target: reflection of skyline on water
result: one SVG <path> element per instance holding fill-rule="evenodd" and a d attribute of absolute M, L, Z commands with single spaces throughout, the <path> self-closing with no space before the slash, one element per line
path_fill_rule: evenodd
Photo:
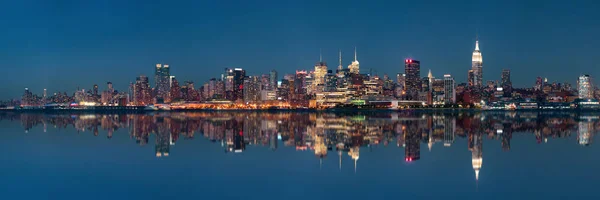
<path fill-rule="evenodd" d="M 577 141 L 572 143 L 586 146 L 591 144 L 600 124 L 597 116 L 582 116 L 574 113 L 545 115 L 534 113 L 503 113 L 493 114 L 485 113 L 420 114 L 392 112 L 380 112 L 357 114 L 336 113 L 266 112 L 196 112 L 194 113 L 155 113 L 151 115 L 133 114 L 88 114 L 50 115 L 27 113 L 0 113 L 0 120 L 20 121 L 26 132 L 35 127 L 42 126 L 45 133 L 48 128 L 65 129 L 75 128 L 78 132 L 92 132 L 96 137 L 104 133 L 109 140 L 117 130 L 124 129 L 138 145 L 148 145 L 150 134 L 155 134 L 155 151 L 156 157 L 170 156 L 170 149 L 180 138 L 193 139 L 199 135 L 223 147 L 225 152 L 239 153 L 245 151 L 247 146 L 262 146 L 274 151 L 280 148 L 279 143 L 283 144 L 284 148 L 294 148 L 298 151 L 312 151 L 320 162 L 330 153 L 337 154 L 339 161 L 339 169 L 343 166 L 342 157 L 347 156 L 352 159 L 355 172 L 358 168 L 361 148 L 382 145 L 404 149 L 404 162 L 413 162 L 421 159 L 421 151 L 433 151 L 435 146 L 451 148 L 456 140 L 466 139 L 472 158 L 472 166 L 477 180 L 483 163 L 483 138 L 499 140 L 499 148 L 508 152 L 513 134 L 534 134 L 536 143 L 542 143 L 554 138 L 568 138 L 574 133 Z"/>

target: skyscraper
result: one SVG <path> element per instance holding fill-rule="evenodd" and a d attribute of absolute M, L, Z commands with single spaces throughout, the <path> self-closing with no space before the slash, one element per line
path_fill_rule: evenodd
<path fill-rule="evenodd" d="M 169 99 L 170 89 L 170 70 L 169 65 L 156 64 L 155 73 L 155 85 L 156 95 L 157 99 Z"/>
<path fill-rule="evenodd" d="M 294 81 L 295 85 L 294 86 L 294 90 L 295 88 L 294 94 L 306 94 L 306 79 L 308 75 L 309 74 L 305 71 L 296 71 L 296 75 Z"/>
<path fill-rule="evenodd" d="M 217 88 L 217 79 L 215 78 L 211 78 L 208 83 L 208 92 L 206 97 L 209 99 L 215 98 L 215 96 Z"/>
<path fill-rule="evenodd" d="M 99 85 L 95 84 L 93 86 L 93 94 L 94 96 L 98 96 L 99 94 L 98 90 L 99 90 L 98 86 Z"/>
<path fill-rule="evenodd" d="M 445 76 L 444 74 L 444 102 L 447 104 L 452 104 L 456 103 L 456 102 L 455 82 L 453 78 L 450 74 L 446 74 Z"/>
<path fill-rule="evenodd" d="M 324 91 L 331 92 L 332 92 L 336 91 L 337 87 L 337 76 L 333 74 L 332 70 L 328 70 L 327 74 L 325 77 L 325 86 Z"/>
<path fill-rule="evenodd" d="M 433 91 L 433 83 L 435 78 L 434 77 L 431 71 L 431 69 L 429 69 L 428 76 L 427 75 L 428 79 L 428 86 L 427 86 L 429 90 L 429 91 Z"/>
<path fill-rule="evenodd" d="M 513 87 L 512 86 L 510 75 L 510 70 L 508 69 L 503 69 L 501 77 L 501 85 L 504 89 L 508 89 Z"/>
<path fill-rule="evenodd" d="M 409 99 L 413 100 L 417 100 L 418 93 L 421 89 L 420 70 L 420 61 L 410 59 L 406 59 L 405 62 L 405 91 L 406 91 L 409 98 Z"/>
<path fill-rule="evenodd" d="M 324 84 L 325 80 L 325 76 L 327 73 L 327 64 L 326 62 L 322 62 L 322 60 L 321 60 L 315 64 L 314 69 L 314 80 L 313 84 L 316 86 L 322 84 Z"/>
<path fill-rule="evenodd" d="M 150 95 L 151 89 L 149 83 L 148 77 L 142 75 L 138 77 L 137 76 L 135 84 L 133 86 L 133 104 L 138 106 L 151 104 L 150 103 L 152 102 L 151 97 L 151 93 Z"/>
<path fill-rule="evenodd" d="M 352 62 L 348 67 L 350 73 L 353 74 L 359 74 L 360 72 L 359 63 L 357 59 L 357 55 L 356 48 L 355 46 L 354 57 L 354 61 L 352 61 Z"/>
<path fill-rule="evenodd" d="M 397 85 L 403 89 L 405 89 L 405 74 L 402 73 L 398 73 L 397 76 Z"/>
<path fill-rule="evenodd" d="M 278 86 L 277 84 L 278 78 L 278 74 L 276 70 L 271 70 L 270 73 L 269 79 L 270 83 L 270 87 L 272 87 L 269 89 L 276 90 Z"/>
<path fill-rule="evenodd" d="M 429 92 L 430 90 L 430 86 L 429 88 L 430 84 L 429 79 L 428 77 L 423 77 L 421 80 L 421 92 Z"/>
<path fill-rule="evenodd" d="M 542 90 L 543 85 L 543 81 L 542 77 L 537 77 L 536 80 L 536 84 L 535 82 L 534 89 L 537 90 Z"/>
<path fill-rule="evenodd" d="M 473 72 L 472 81 L 473 85 L 472 86 L 480 88 L 483 87 L 483 74 L 482 63 L 483 65 L 482 59 L 482 55 L 479 49 L 479 45 L 478 40 L 476 42 L 475 49 L 472 54 L 472 68 Z M 471 80 L 468 81 L 471 82 Z"/>
<path fill-rule="evenodd" d="M 467 80 L 468 84 L 469 87 L 473 87 L 475 83 L 473 82 L 474 80 L 474 72 L 471 68 L 471 70 L 468 70 Z"/>
<path fill-rule="evenodd" d="M 593 87 L 591 77 L 588 75 L 583 75 L 579 77 L 577 82 L 578 86 L 577 85 L 578 91 L 578 97 L 584 99 L 592 99 L 593 97 Z"/>
<path fill-rule="evenodd" d="M 223 80 L 217 80 L 215 86 L 215 90 L 214 95 L 216 96 L 212 97 L 218 99 L 223 99 L 225 94 L 225 85 Z"/>
<path fill-rule="evenodd" d="M 235 68 L 234 70 L 230 70 L 233 77 L 232 76 L 233 88 L 233 96 L 232 100 L 243 99 L 244 97 L 244 80 L 246 76 L 246 71 L 241 68 Z"/>
<path fill-rule="evenodd" d="M 170 95 L 171 101 L 180 100 L 182 99 L 181 93 L 181 89 L 178 82 L 175 78 L 176 77 L 172 76 L 170 82 L 171 89 L 170 91 Z"/>
<path fill-rule="evenodd" d="M 259 76 L 248 76 L 250 77 L 246 78 L 244 82 L 243 95 L 244 102 L 248 103 L 249 102 L 258 102 L 260 99 L 260 81 Z"/>

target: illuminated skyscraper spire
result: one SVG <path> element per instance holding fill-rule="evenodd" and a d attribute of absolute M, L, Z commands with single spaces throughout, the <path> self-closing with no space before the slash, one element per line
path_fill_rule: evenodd
<path fill-rule="evenodd" d="M 428 148 L 430 152 L 431 152 L 433 144 L 433 138 L 431 134 L 431 132 L 429 137 L 428 144 Z"/>
<path fill-rule="evenodd" d="M 483 69 L 482 54 L 479 48 L 478 38 L 477 37 L 476 42 L 475 49 L 472 54 L 472 66 L 471 70 L 473 71 L 473 76 L 469 78 L 473 79 L 468 81 L 474 84 L 472 85 L 479 88 L 483 87 Z"/>
<path fill-rule="evenodd" d="M 349 72 L 355 74 L 359 74 L 360 72 L 358 59 L 357 61 L 357 53 L 356 48 L 355 46 L 354 57 L 354 61 L 348 66 Z"/>

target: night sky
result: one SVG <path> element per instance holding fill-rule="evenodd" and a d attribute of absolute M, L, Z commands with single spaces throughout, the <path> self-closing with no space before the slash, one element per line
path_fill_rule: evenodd
<path fill-rule="evenodd" d="M 429 68 L 437 78 L 448 72 L 459 82 L 465 82 L 467 71 L 471 66 L 471 54 L 478 34 L 484 62 L 484 80 L 499 80 L 502 68 L 511 68 L 513 82 L 516 87 L 532 87 L 536 76 L 548 77 L 549 81 L 568 82 L 574 84 L 577 76 L 584 74 L 600 77 L 597 61 L 600 31 L 600 1 L 543 1 L 495 0 L 448 1 L 442 0 L 418 1 L 360 1 L 356 0 L 304 1 L 267 0 L 263 1 L 137 1 L 105 0 L 100 1 L 38 0 L 4 1 L 0 15 L 0 57 L 3 67 L 1 99 L 19 97 L 26 86 L 40 95 L 45 87 L 50 94 L 56 91 L 66 91 L 70 94 L 79 87 L 89 89 L 96 83 L 104 90 L 106 81 L 112 81 L 117 89 L 122 90 L 140 74 L 152 75 L 155 63 L 167 63 L 178 80 L 192 80 L 200 85 L 210 78 L 219 76 L 225 67 L 240 67 L 246 69 L 248 75 L 258 75 L 276 69 L 280 74 L 291 73 L 297 69 L 311 69 L 318 60 L 320 48 L 331 70 L 338 67 L 337 50 L 342 49 L 344 68 L 350 63 L 354 46 L 358 47 L 358 58 L 362 72 L 367 73 L 372 68 L 381 76 L 386 73 L 393 77 L 403 70 L 403 59 L 409 57 L 421 61 L 421 76 L 425 76 Z"/>

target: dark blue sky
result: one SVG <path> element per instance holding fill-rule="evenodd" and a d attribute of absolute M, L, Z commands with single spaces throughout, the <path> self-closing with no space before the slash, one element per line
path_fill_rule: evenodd
<path fill-rule="evenodd" d="M 26 86 L 39 93 L 46 87 L 50 93 L 58 90 L 72 92 L 78 87 L 91 88 L 93 84 L 99 84 L 103 90 L 107 81 L 112 81 L 117 89 L 123 89 L 140 74 L 152 75 L 155 63 L 168 63 L 178 80 L 190 80 L 201 83 L 212 77 L 218 77 L 225 67 L 241 67 L 247 69 L 249 75 L 257 75 L 276 68 L 281 74 L 292 72 L 297 69 L 310 69 L 319 58 L 320 47 L 330 68 L 337 68 L 337 49 L 343 50 L 345 68 L 351 62 L 353 46 L 358 46 L 358 55 L 362 70 L 375 69 L 380 76 L 386 73 L 392 75 L 404 70 L 402 61 L 407 57 L 421 60 L 423 77 L 429 68 L 439 78 L 445 73 L 452 73 L 460 83 L 465 81 L 470 64 L 477 31 L 484 61 L 484 80 L 499 79 L 502 68 L 511 68 L 513 81 L 518 87 L 531 86 L 537 76 L 548 77 L 549 81 L 570 82 L 574 85 L 577 75 L 588 74 L 598 78 L 597 61 L 600 30 L 600 3 L 595 1 L 523 1 L 513 0 L 483 1 L 479 0 L 463 1 L 366 1 L 346 0 L 318 1 L 157 1 L 134 1 L 106 0 L 93 2 L 60 0 L 42 1 L 24 0 L 5 2 L 0 17 L 0 59 L 6 74 L 0 82 L 3 87 L 0 98 L 19 97 Z"/>

